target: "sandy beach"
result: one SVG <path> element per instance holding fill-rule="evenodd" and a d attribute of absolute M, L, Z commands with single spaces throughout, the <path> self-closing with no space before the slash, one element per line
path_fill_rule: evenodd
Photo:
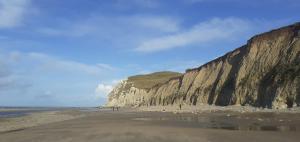
<path fill-rule="evenodd" d="M 62 121 L 73 119 L 85 116 L 84 113 L 80 112 L 76 110 L 69 110 L 61 111 L 55 110 L 57 111 L 46 111 L 31 113 L 27 115 L 19 117 L 0 118 L 0 133 L 26 129 L 27 128 L 40 125 L 45 124 Z M 2 110 L 6 112 L 11 111 L 17 111 L 15 110 Z"/>
<path fill-rule="evenodd" d="M 299 113 L 287 113 L 259 112 L 243 113 L 232 111 L 203 112 L 195 114 L 189 113 L 185 113 L 157 112 L 153 111 L 151 112 L 141 111 L 134 109 L 121 109 L 118 111 L 113 111 L 109 109 L 104 109 L 96 111 L 72 111 L 50 112 L 36 113 L 35 116 L 43 116 L 54 121 L 46 121 L 30 126 L 3 131 L 0 134 L 0 141 L 3 142 L 54 142 L 84 142 L 117 142 L 115 141 L 126 142 L 152 141 L 159 142 L 180 142 L 184 141 L 189 142 L 195 141 L 200 142 L 239 142 L 237 141 L 250 142 L 255 141 L 257 142 L 264 141 L 280 142 L 284 141 L 295 142 L 300 139 L 300 117 Z M 19 121 L 9 124 L 33 123 L 33 117 L 31 123 L 25 120 L 33 116 L 29 116 L 14 118 L 9 121 Z M 0 123 L 1 129 L 6 122 L 1 119 Z"/>

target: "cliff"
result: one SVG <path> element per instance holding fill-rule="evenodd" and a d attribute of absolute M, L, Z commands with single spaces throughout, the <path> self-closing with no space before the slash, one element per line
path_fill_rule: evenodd
<path fill-rule="evenodd" d="M 128 86 L 130 78 L 126 81 L 121 82 L 109 95 L 109 100 L 108 105 L 128 106 L 155 105 L 179 105 L 177 104 L 191 105 L 212 104 L 221 106 L 234 105 L 249 105 L 257 107 L 278 108 L 283 108 L 296 106 L 300 106 L 300 22 L 292 25 L 267 32 L 253 37 L 243 46 L 197 68 L 187 70 L 184 74 L 171 77 L 167 80 L 164 79 L 157 83 L 152 83 L 147 87 L 142 87 L 134 83 Z"/>
<path fill-rule="evenodd" d="M 135 106 L 146 103 L 145 101 L 145 97 L 144 95 L 155 86 L 158 85 L 162 84 L 173 78 L 178 77 L 182 75 L 181 73 L 173 72 L 169 72 L 165 71 L 167 72 L 159 72 L 143 75 L 139 75 L 128 77 L 128 79 L 126 80 L 121 81 L 112 91 L 109 95 L 109 100 L 107 106 Z"/>

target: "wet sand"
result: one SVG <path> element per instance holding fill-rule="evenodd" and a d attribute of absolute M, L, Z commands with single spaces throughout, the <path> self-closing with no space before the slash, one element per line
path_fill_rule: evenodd
<path fill-rule="evenodd" d="M 93 112 L 85 112 L 85 117 L 78 118 L 36 126 L 10 131 L 0 132 L 0 142 L 69 142 L 141 142 L 139 141 L 147 142 L 183 142 L 195 141 L 198 142 L 236 142 L 240 141 L 247 142 L 255 142 L 266 141 L 279 142 L 286 141 L 293 142 L 299 141 L 300 137 L 300 115 L 296 113 L 244 113 L 225 111 L 211 113 L 207 112 L 196 114 L 186 113 L 154 112 L 142 112 L 135 110 L 126 110 L 122 109 L 119 111 L 104 110 Z"/>
<path fill-rule="evenodd" d="M 6 110 L 2 111 L 7 115 L 0 116 L 0 133 L 26 129 L 30 127 L 37 126 L 50 123 L 73 119 L 81 117 L 84 117 L 85 115 L 84 113 L 78 110 L 44 110 L 46 111 L 38 110 L 29 110 L 29 109 L 25 111 L 23 110 Z"/>

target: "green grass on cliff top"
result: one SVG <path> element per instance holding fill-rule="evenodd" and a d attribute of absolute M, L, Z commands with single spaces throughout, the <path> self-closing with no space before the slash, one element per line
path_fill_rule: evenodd
<path fill-rule="evenodd" d="M 175 72 L 163 71 L 165 72 L 157 72 L 149 74 L 144 75 L 140 75 L 132 76 L 128 78 L 128 82 L 133 83 L 133 86 L 137 88 L 144 89 L 149 89 L 158 84 L 164 83 L 168 81 L 169 79 L 183 75 L 181 73 Z"/>

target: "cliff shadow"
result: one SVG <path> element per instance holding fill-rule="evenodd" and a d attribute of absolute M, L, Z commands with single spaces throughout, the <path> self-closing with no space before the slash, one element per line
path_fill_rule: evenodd
<path fill-rule="evenodd" d="M 265 75 L 262 79 L 259 85 L 258 96 L 256 103 L 256 106 L 261 107 L 273 108 L 272 107 L 272 103 L 274 100 L 276 96 L 277 89 L 282 86 L 286 85 L 287 83 L 291 83 L 296 82 L 295 86 L 297 86 L 296 90 L 296 94 L 285 94 L 284 96 L 286 101 L 285 102 L 288 107 L 292 107 L 295 102 L 298 106 L 299 104 L 300 98 L 299 86 L 300 86 L 299 82 L 300 72 L 300 64 L 299 59 L 296 59 L 293 63 L 289 64 L 284 64 L 282 65 L 278 64 Z"/>
<path fill-rule="evenodd" d="M 279 80 L 275 81 L 275 79 L 278 74 L 278 69 L 275 67 L 280 65 L 276 65 L 265 75 L 264 75 L 260 82 L 258 86 L 259 86 L 257 99 L 255 103 L 255 106 L 259 107 L 268 108 L 272 108 L 272 103 L 275 97 L 276 92 L 281 80 Z"/>
<path fill-rule="evenodd" d="M 300 76 L 298 76 L 297 79 L 297 85 L 296 92 L 297 94 L 295 100 L 295 102 L 299 108 L 300 104 Z"/>
<path fill-rule="evenodd" d="M 244 57 L 247 52 L 246 46 L 242 46 L 244 47 L 241 47 L 239 53 L 234 56 L 231 58 L 229 58 L 228 62 L 232 67 L 222 87 L 221 88 L 220 94 L 217 97 L 215 104 L 217 105 L 224 106 L 231 105 L 235 103 L 236 98 L 234 95 L 236 84 L 236 76 L 240 69 L 243 57 Z"/>
<path fill-rule="evenodd" d="M 215 93 L 217 87 L 217 83 L 218 84 L 221 77 L 223 73 L 223 66 L 224 68 L 223 64 L 222 67 L 217 76 L 216 81 L 212 84 L 212 88 L 209 94 L 208 101 L 207 103 L 210 105 L 211 105 L 215 102 L 214 101 L 216 95 L 216 91 Z"/>

